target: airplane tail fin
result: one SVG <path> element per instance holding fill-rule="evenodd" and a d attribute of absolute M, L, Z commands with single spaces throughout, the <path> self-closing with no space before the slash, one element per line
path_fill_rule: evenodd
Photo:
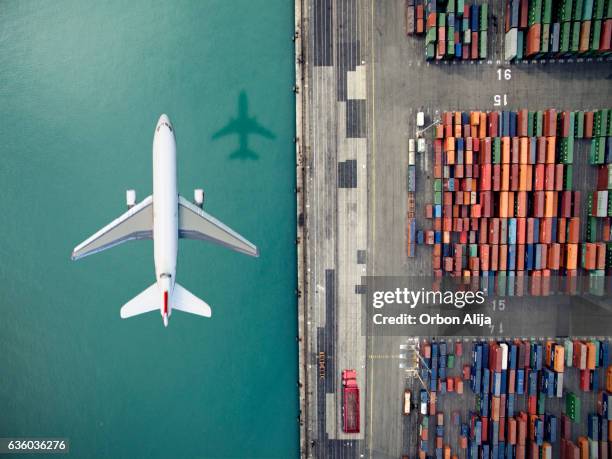
<path fill-rule="evenodd" d="M 211 317 L 211 309 L 208 304 L 194 295 L 179 284 L 175 283 L 172 299 L 172 309 L 194 314 L 205 317 Z"/>
<path fill-rule="evenodd" d="M 123 319 L 160 309 L 160 305 L 161 297 L 158 286 L 154 283 L 123 306 L 120 311 L 120 315 Z"/>

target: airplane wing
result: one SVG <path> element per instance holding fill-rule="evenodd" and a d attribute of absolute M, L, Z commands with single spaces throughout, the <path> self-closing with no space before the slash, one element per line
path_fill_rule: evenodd
<path fill-rule="evenodd" d="M 224 246 L 234 250 L 251 256 L 258 257 L 259 252 L 256 246 L 234 231 L 181 196 L 179 196 L 179 237 L 189 239 L 207 240 Z"/>
<path fill-rule="evenodd" d="M 276 135 L 269 130 L 261 125 L 257 122 L 256 118 L 249 118 L 246 124 L 246 129 L 250 132 L 261 136 L 270 139 L 274 139 Z"/>
<path fill-rule="evenodd" d="M 213 134 L 212 138 L 213 140 L 230 134 L 239 132 L 239 124 L 237 120 L 235 119 L 231 119 L 226 126 L 225 126 L 218 131 Z"/>
<path fill-rule="evenodd" d="M 152 239 L 153 211 L 152 206 L 153 200 L 152 196 L 149 196 L 142 201 L 134 206 L 122 215 L 110 223 L 74 248 L 71 257 L 73 261 L 92 254 L 97 253 L 130 240 L 145 239 Z"/>

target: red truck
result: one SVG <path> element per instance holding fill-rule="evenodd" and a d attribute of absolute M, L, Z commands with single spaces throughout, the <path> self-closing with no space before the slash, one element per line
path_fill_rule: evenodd
<path fill-rule="evenodd" d="M 343 402 L 342 406 L 343 422 L 343 431 L 346 433 L 359 433 L 360 429 L 360 411 L 359 390 L 356 379 L 356 370 L 348 369 L 342 371 L 342 380 Z"/>

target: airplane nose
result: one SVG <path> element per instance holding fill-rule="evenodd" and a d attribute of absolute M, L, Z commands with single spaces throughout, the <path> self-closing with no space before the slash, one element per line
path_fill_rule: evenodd
<path fill-rule="evenodd" d="M 167 125 L 171 132 L 172 130 L 173 132 L 173 126 L 169 118 L 166 114 L 162 114 L 159 119 L 157 124 L 157 128 L 158 128 L 163 125 Z"/>

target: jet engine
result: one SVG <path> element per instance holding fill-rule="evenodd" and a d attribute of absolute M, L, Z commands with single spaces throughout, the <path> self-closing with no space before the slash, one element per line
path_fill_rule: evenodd
<path fill-rule="evenodd" d="M 203 206 L 205 197 L 203 189 L 194 189 L 194 202 L 198 207 L 202 208 Z"/>
<path fill-rule="evenodd" d="M 127 191 L 126 189 L 126 204 L 128 209 L 132 208 L 136 203 L 136 191 L 132 189 L 128 189 Z"/>

